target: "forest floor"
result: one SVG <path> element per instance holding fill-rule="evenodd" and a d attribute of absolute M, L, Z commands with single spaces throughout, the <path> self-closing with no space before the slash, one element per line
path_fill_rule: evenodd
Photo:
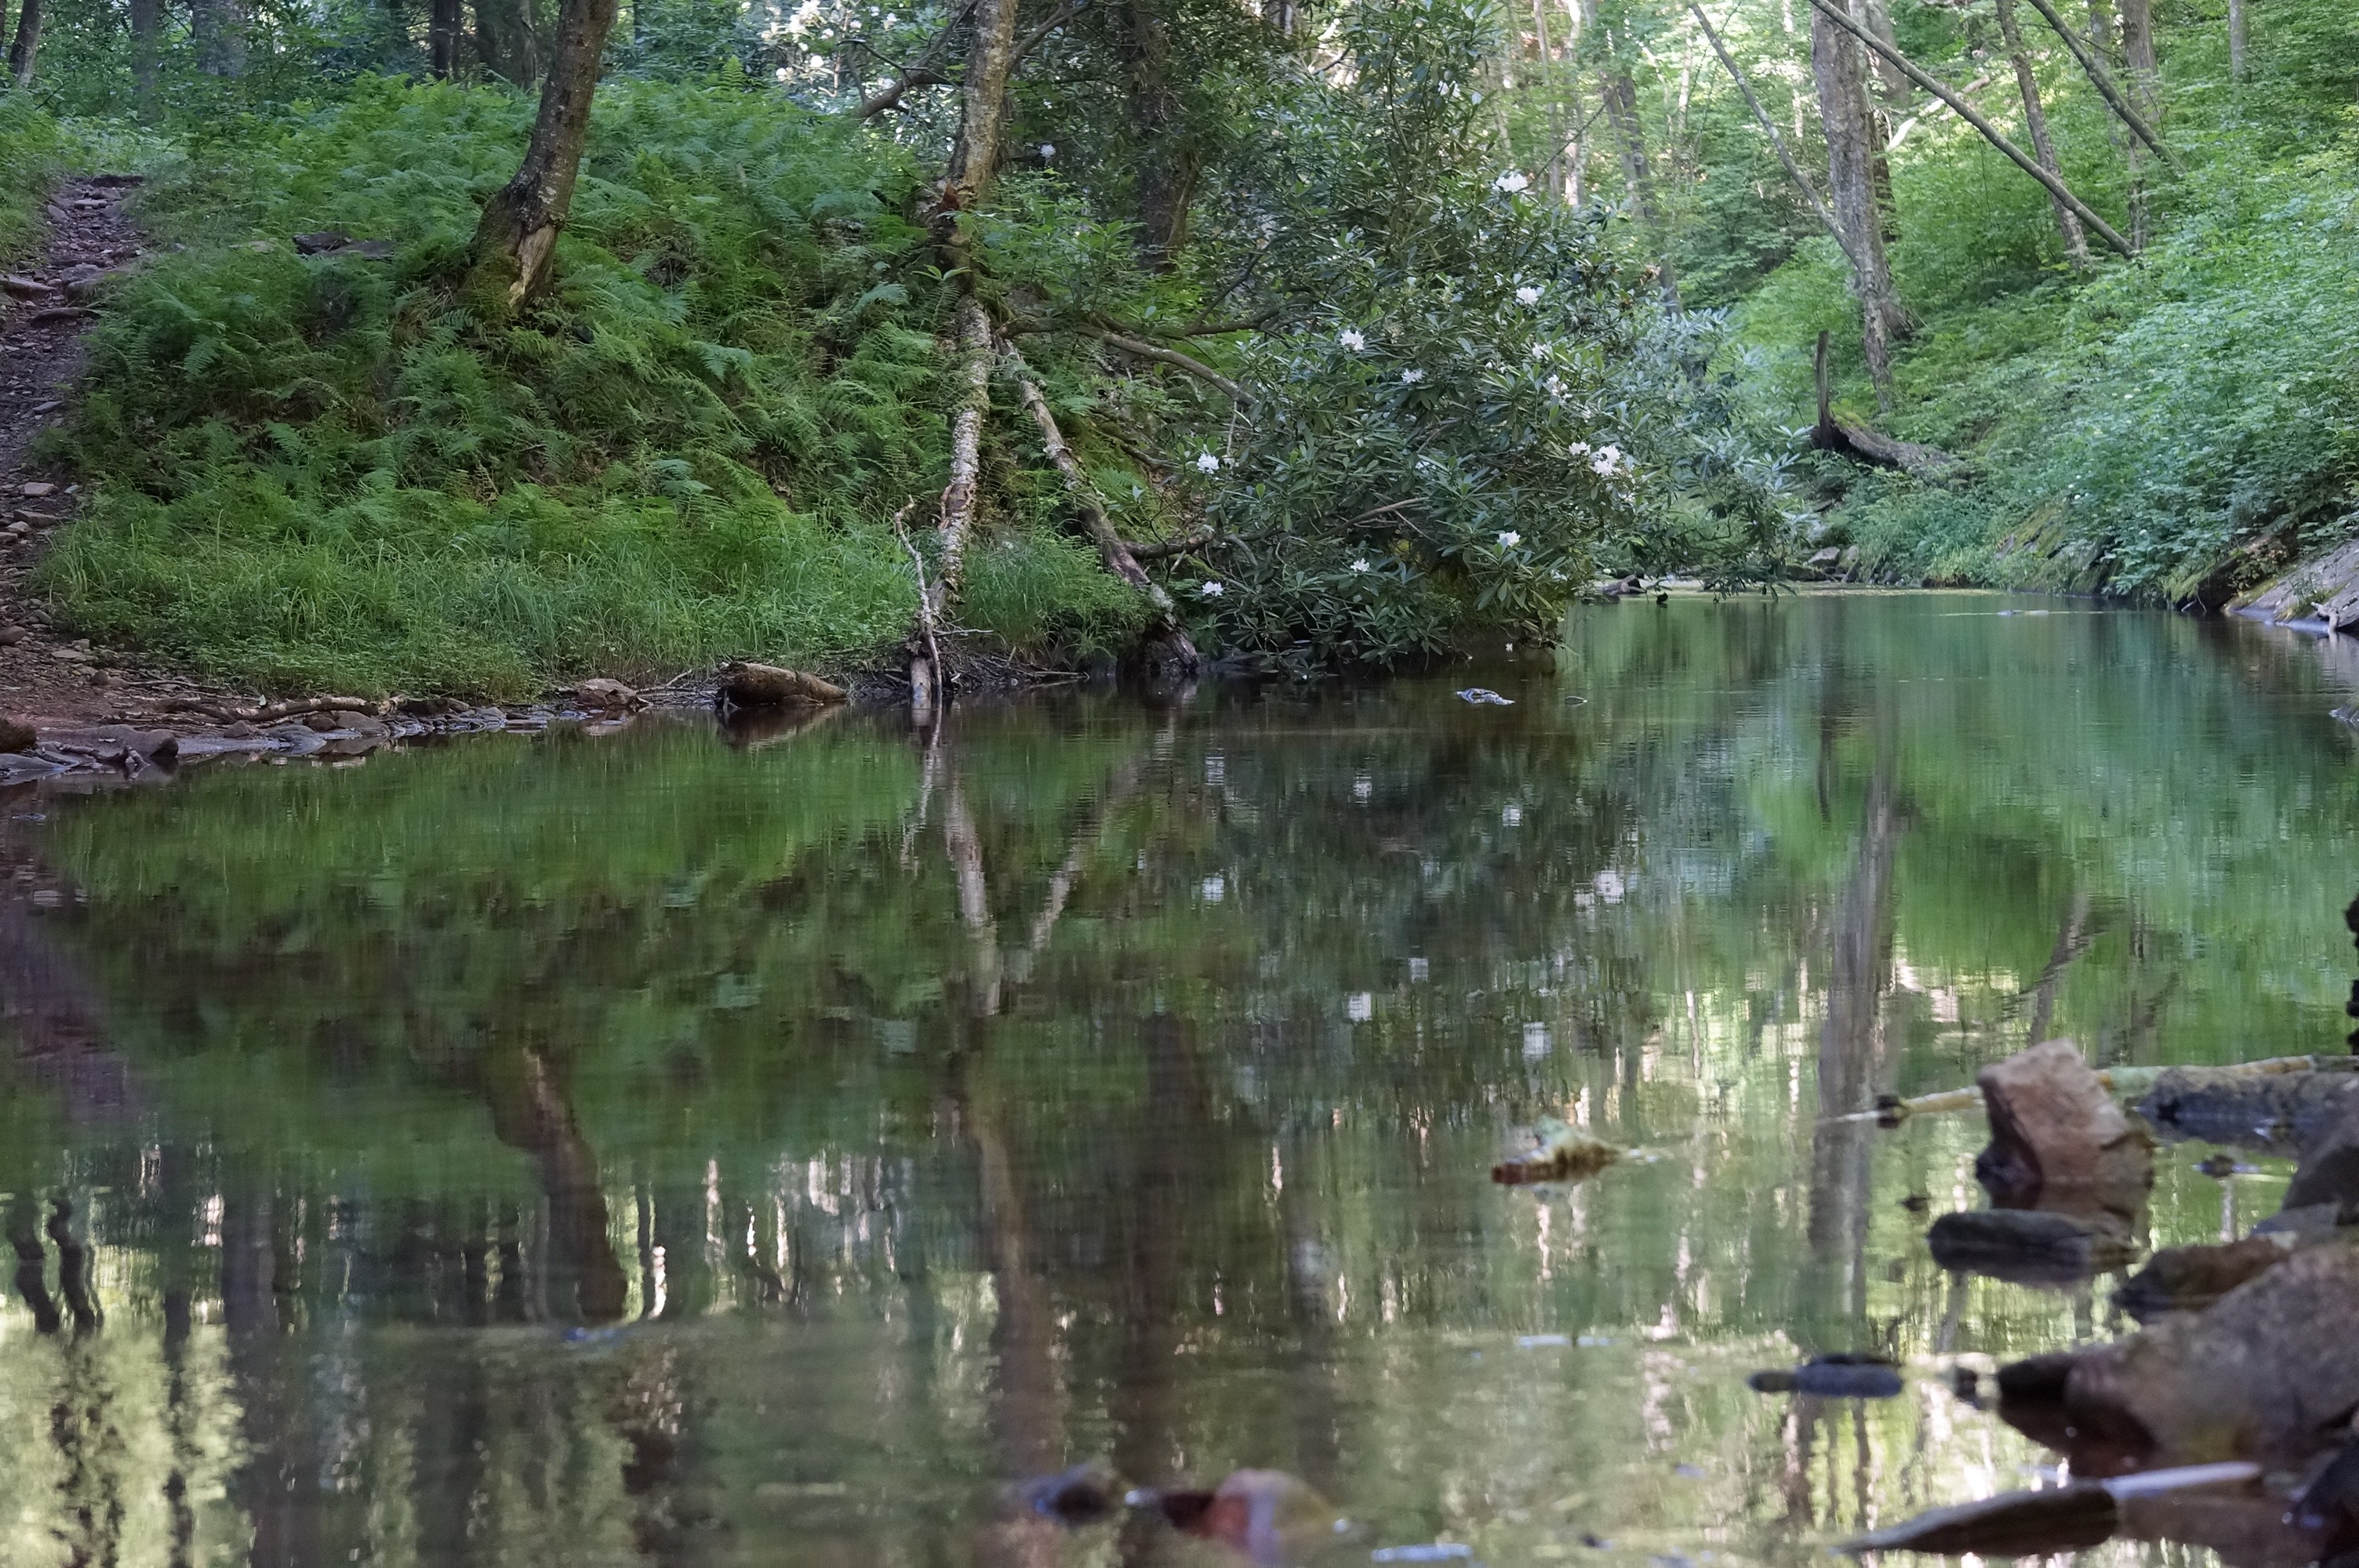
<path fill-rule="evenodd" d="M 38 438 L 66 418 L 68 400 L 85 363 L 83 336 L 92 319 L 88 301 L 110 272 L 138 265 L 143 242 L 122 208 L 134 181 L 126 177 L 88 176 L 61 181 L 47 200 L 49 240 L 35 268 L 12 276 L 0 302 L 0 714 L 36 727 L 155 719 L 172 701 L 205 695 L 194 682 L 141 667 L 136 660 L 71 638 L 57 628 L 30 579 L 49 541 L 77 506 L 79 486 L 40 456 Z"/>

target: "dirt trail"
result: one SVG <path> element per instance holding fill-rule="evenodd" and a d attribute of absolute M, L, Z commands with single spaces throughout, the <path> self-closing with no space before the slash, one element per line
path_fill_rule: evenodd
<path fill-rule="evenodd" d="M 80 497 L 72 477 L 39 461 L 33 450 L 38 437 L 64 420 L 85 359 L 82 339 L 106 285 L 140 259 L 142 240 L 122 208 L 136 178 L 100 175 L 66 179 L 49 197 L 49 241 L 37 266 L 10 274 L 0 290 L 0 715 L 40 725 L 147 718 L 173 697 L 197 694 L 191 683 L 138 669 L 136 661 L 94 649 L 57 628 L 27 579 L 58 527 L 71 515 Z"/>

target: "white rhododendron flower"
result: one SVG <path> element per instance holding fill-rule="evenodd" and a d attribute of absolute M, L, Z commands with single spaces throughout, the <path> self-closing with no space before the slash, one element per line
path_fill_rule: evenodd
<path fill-rule="evenodd" d="M 1497 177 L 1493 182 L 1495 191 L 1510 195 L 1521 192 L 1528 187 L 1529 181 L 1522 173 L 1511 170 Z"/>
<path fill-rule="evenodd" d="M 1560 398 L 1563 395 L 1564 386 L 1560 376 L 1552 374 L 1543 385 L 1552 398 Z M 1584 449 L 1576 443 L 1576 450 Z"/>
<path fill-rule="evenodd" d="M 1570 455 L 1577 458 L 1588 454 L 1592 449 L 1589 444 L 1583 441 L 1575 441 L 1571 444 L 1568 449 Z"/>
<path fill-rule="evenodd" d="M 1364 557 L 1353 559 L 1350 565 L 1349 569 L 1354 573 L 1365 573 L 1372 569 L 1370 562 Z"/>
<path fill-rule="evenodd" d="M 1040 157 L 1044 161 L 1052 160 L 1058 152 L 1054 143 L 1044 143 L 1039 146 L 1038 152 Z"/>
<path fill-rule="evenodd" d="M 1541 298 L 1542 291 L 1538 287 L 1527 285 L 1516 288 L 1515 297 L 1518 304 L 1527 307 L 1536 306 Z"/>
<path fill-rule="evenodd" d="M 1360 351 L 1364 350 L 1366 343 L 1365 336 L 1356 329 L 1345 329 L 1338 334 L 1338 341 L 1342 347 L 1352 351 Z"/>
<path fill-rule="evenodd" d="M 1498 545 L 1503 548 L 1513 548 L 1520 545 L 1522 540 L 1519 533 L 1511 530 L 1500 532 L 1497 535 Z"/>
<path fill-rule="evenodd" d="M 1405 370 L 1401 373 L 1400 379 L 1403 384 L 1415 384 L 1425 379 L 1426 373 L 1421 369 L 1413 368 Z"/>
<path fill-rule="evenodd" d="M 1614 445 L 1610 444 L 1599 449 L 1591 465 L 1593 470 L 1601 476 L 1612 475 L 1622 461 L 1622 455 Z"/>
<path fill-rule="evenodd" d="M 1217 472 L 1221 466 L 1221 460 L 1215 455 L 1205 451 L 1195 460 L 1195 466 L 1201 473 L 1212 474 Z"/>
<path fill-rule="evenodd" d="M 1219 581 L 1206 580 L 1201 584 L 1198 590 L 1201 597 L 1207 598 L 1219 598 L 1224 594 L 1224 585 Z"/>
<path fill-rule="evenodd" d="M 1529 352 L 1531 359 L 1536 362 L 1543 361 L 1548 357 L 1549 346 L 1544 343 L 1535 342 L 1531 347 Z"/>

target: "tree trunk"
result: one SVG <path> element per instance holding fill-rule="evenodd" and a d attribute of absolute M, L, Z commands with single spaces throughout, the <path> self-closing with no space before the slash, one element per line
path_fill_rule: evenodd
<path fill-rule="evenodd" d="M 2245 0 L 2227 0 L 2227 21 L 2232 80 L 2240 82 L 2245 80 L 2247 70 L 2247 19 Z"/>
<path fill-rule="evenodd" d="M 992 327 L 982 307 L 971 293 L 964 294 L 957 306 L 961 400 L 953 419 L 950 479 L 940 502 L 934 579 L 927 588 L 926 617 L 936 626 L 946 626 L 962 583 L 964 552 L 972 529 L 980 479 L 982 437 L 989 408 L 989 382 L 994 346 Z"/>
<path fill-rule="evenodd" d="M 950 162 L 942 213 L 974 206 L 986 193 L 1000 159 L 1009 81 L 1015 50 L 1018 0 L 977 0 L 973 16 L 973 32 L 962 84 L 961 123 Z"/>
<path fill-rule="evenodd" d="M 1676 278 L 1664 251 L 1664 231 L 1634 81 L 1616 58 L 1616 43 L 1609 35 L 1597 73 L 1602 104 L 1615 140 L 1618 159 L 1629 196 L 1658 261 L 1660 284 L 1666 298 L 1676 306 L 1678 299 Z M 1599 27 L 1598 0 L 1582 0 L 1582 16 L 1588 28 Z"/>
<path fill-rule="evenodd" d="M 1180 99 L 1171 79 L 1172 63 L 1169 20 L 1158 8 L 1160 0 L 1129 0 L 1126 9 L 1125 46 L 1130 129 L 1137 162 L 1135 194 L 1142 259 L 1151 270 L 1169 270 L 1184 241 L 1190 200 L 1199 172 L 1194 142 L 1185 135 Z"/>
<path fill-rule="evenodd" d="M 152 120 L 157 113 L 159 73 L 159 50 L 162 22 L 162 0 L 130 0 L 129 16 L 135 100 L 141 118 Z"/>
<path fill-rule="evenodd" d="M 2153 31 L 2151 0 L 2119 0 L 2122 39 L 2130 98 L 2141 114 L 2152 117 L 2158 67 Z M 2131 244 L 2142 252 L 2147 240 L 2149 200 L 2143 168 L 2144 150 L 2135 138 L 2128 150 L 2130 175 Z"/>
<path fill-rule="evenodd" d="M 486 70 L 517 86 L 530 88 L 539 78 L 538 48 L 524 0 L 475 0 L 478 51 Z"/>
<path fill-rule="evenodd" d="M 2089 0 L 2090 35 L 2096 49 L 2102 53 L 2111 55 L 2114 49 L 2114 14 L 2111 0 Z"/>
<path fill-rule="evenodd" d="M 2052 144 L 2030 56 L 2017 22 L 2013 0 L 1995 0 L 1997 16 L 2024 103 L 2027 124 L 2039 166 L 2060 178 L 2060 170 Z M 2068 259 L 2074 267 L 2085 269 L 2092 264 L 2085 234 L 2076 214 L 2059 198 L 2050 195 Z"/>
<path fill-rule="evenodd" d="M 229 79 L 242 77 L 245 61 L 245 42 L 243 21 L 236 0 L 191 0 L 190 16 L 191 38 L 201 71 L 215 77 Z"/>
<path fill-rule="evenodd" d="M 1845 248 L 1854 259 L 1854 287 L 1862 309 L 1864 351 L 1880 407 L 1889 411 L 1891 396 L 1891 347 L 1907 334 L 1908 324 L 1890 276 L 1875 189 L 1876 145 L 1860 45 L 1825 13 L 1814 6 L 1811 15 L 1811 57 L 1829 159 L 1829 194 L 1835 217 L 1848 241 Z"/>
<path fill-rule="evenodd" d="M 27 88 L 33 79 L 42 25 L 42 0 L 23 0 L 17 25 L 8 56 L 8 68 L 11 80 L 16 89 Z"/>
<path fill-rule="evenodd" d="M 449 80 L 456 70 L 459 44 L 463 24 L 463 0 L 431 0 L 429 33 L 430 74 L 437 80 Z"/>
<path fill-rule="evenodd" d="M 516 175 L 487 201 L 474 238 L 466 293 L 475 308 L 493 319 L 506 319 L 548 282 L 556 235 L 567 216 L 586 139 L 603 50 L 617 16 L 617 0 L 563 0 L 557 41 L 527 154 Z"/>
<path fill-rule="evenodd" d="M 1906 74 L 1883 57 L 1871 54 L 1869 62 L 1875 74 L 1885 101 L 1893 109 L 1906 111 L 1914 102 L 1913 85 Z M 1889 0 L 1857 0 L 1851 12 L 1880 40 L 1898 49 Z"/>
<path fill-rule="evenodd" d="M 1690 10 L 1718 59 L 1732 79 L 1754 117 L 1767 136 L 1783 168 L 1811 210 L 1834 240 L 1855 272 L 1859 259 L 1852 254 L 1848 234 L 1792 154 L 1774 121 L 1769 116 L 1734 58 L 1729 52 L 1699 2 L 1690 0 Z"/>

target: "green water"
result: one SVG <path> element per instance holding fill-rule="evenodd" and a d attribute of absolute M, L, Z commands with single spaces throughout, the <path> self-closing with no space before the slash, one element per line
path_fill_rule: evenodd
<path fill-rule="evenodd" d="M 63 1194 L 103 1321 L 77 1332 L 54 1245 L 41 1247 L 57 1332 L 11 1287 L 0 1322 L 0 1563 L 1059 1564 L 1237 1561 L 1143 1519 L 1071 1531 L 1008 1512 L 1003 1483 L 1099 1455 L 1136 1484 L 1211 1483 L 1240 1465 L 1294 1471 L 1353 1521 L 1318 1560 L 1364 1563 L 1375 1547 L 1453 1540 L 1487 1563 L 1810 1563 L 1856 1530 L 2030 1481 L 2053 1457 L 1949 1390 L 1944 1373 L 2120 1330 L 2108 1280 L 2048 1291 L 1942 1273 L 1922 1241 L 1931 1214 L 1973 1205 L 1977 1116 L 1884 1130 L 1824 1116 L 1965 1081 L 2039 1029 L 2110 1063 L 2219 1061 L 2340 1048 L 2359 825 L 2346 687 L 2318 644 L 2244 627 L 1984 595 L 1633 605 L 1582 614 L 1557 660 L 1480 672 L 1514 707 L 1468 707 L 1440 679 L 1301 693 L 1205 688 L 1165 708 L 1079 693 L 958 712 L 929 748 L 897 719 L 852 715 L 737 745 L 696 724 L 465 741 L 334 768 L 212 767 L 152 790 L 1 798 L 0 968 L 16 1051 L 0 1056 L 0 1193 L 27 1240 Z M 1504 1190 L 1486 1178 L 1513 1126 L 1551 1113 L 1648 1153 L 1571 1190 Z M 2150 1215 L 2154 1244 L 2212 1238 L 2274 1209 L 2283 1170 L 2221 1184 L 2167 1150 Z M 1906 1363 L 1903 1398 L 1847 1405 L 1753 1394 L 1744 1374 L 1813 1351 L 1876 1349 Z M 2188 1555 L 2120 1541 L 2099 1556 Z"/>

